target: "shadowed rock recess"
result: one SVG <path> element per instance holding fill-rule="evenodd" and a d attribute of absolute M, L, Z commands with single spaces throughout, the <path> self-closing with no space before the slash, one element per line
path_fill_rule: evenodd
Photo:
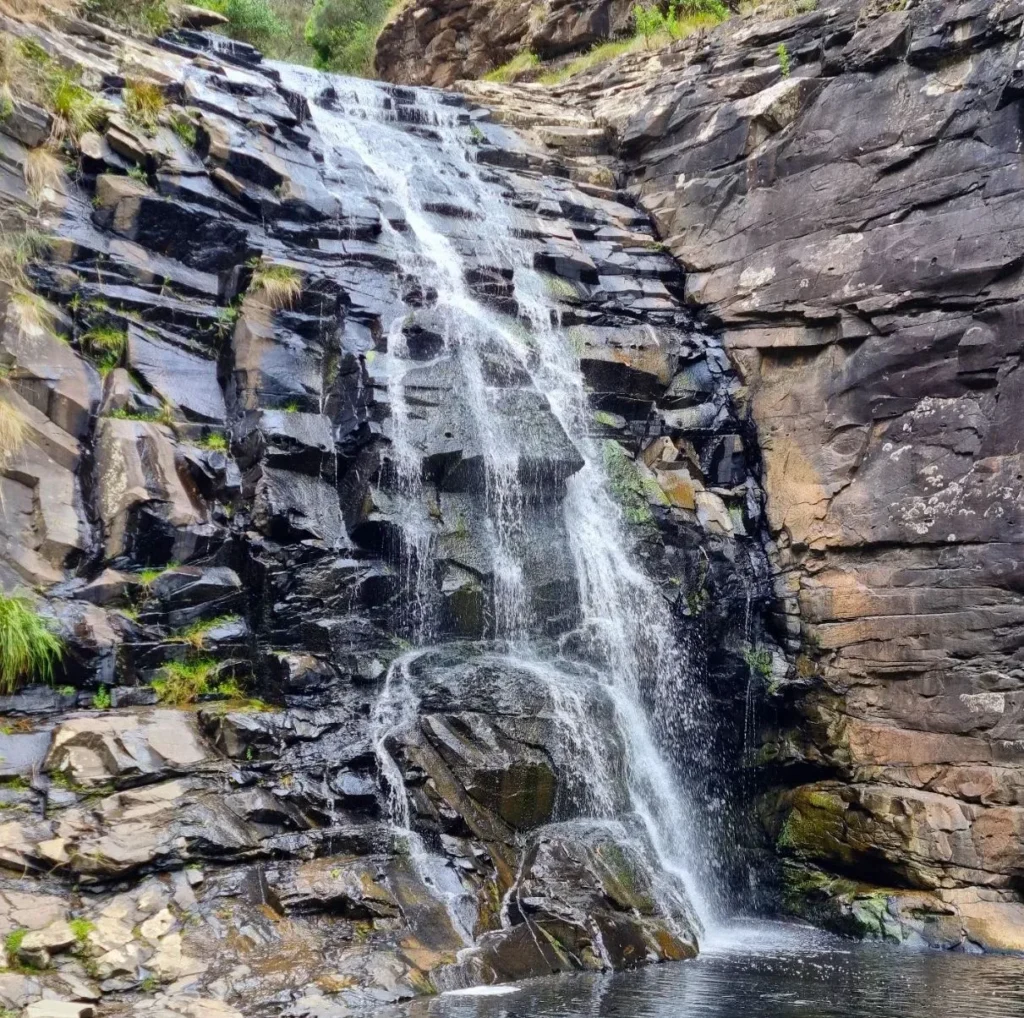
<path fill-rule="evenodd" d="M 1015 2 L 822 2 L 774 19 L 767 7 L 654 52 L 637 54 L 577 75 L 562 87 L 469 85 L 470 90 L 548 147 L 615 175 L 653 216 L 660 238 L 686 269 L 685 297 L 705 307 L 746 387 L 764 466 L 767 520 L 778 552 L 780 604 L 800 609 L 787 624 L 796 653 L 760 739 L 761 775 L 783 790 L 762 799 L 763 817 L 785 861 L 787 907 L 849 931 L 946 947 L 1024 949 L 1022 750 L 1022 399 L 1020 358 L 1024 185 L 1021 164 L 1021 3 Z M 379 53 L 396 53 L 399 42 L 385 38 Z"/>
<path fill-rule="evenodd" d="M 3 398 L 24 421 L 25 442 L 4 455 L 0 472 L 0 588 L 35 591 L 66 646 L 53 685 L 30 683 L 0 698 L 0 923 L 8 964 L 0 974 L 0 1007 L 16 1008 L 48 995 L 108 1014 L 332 1016 L 371 1011 L 420 992 L 575 969 L 609 969 L 694 956 L 705 924 L 762 851 L 743 827 L 743 766 L 755 694 L 787 665 L 761 620 L 773 596 L 746 396 L 718 340 L 683 307 L 684 277 L 629 196 L 606 186 L 607 169 L 553 159 L 464 98 L 268 65 L 250 48 L 181 28 L 151 46 L 71 18 L 59 32 L 8 19 L 2 29 L 84 69 L 83 84 L 110 104 L 104 125 L 82 136 L 76 172 L 44 188 L 28 275 L 42 305 L 3 291 Z M 6 215 L 30 207 L 22 173 L 49 115 L 21 101 L 0 124 L 0 191 Z M 165 105 L 146 128 L 123 107 L 125 79 L 159 84 Z"/>

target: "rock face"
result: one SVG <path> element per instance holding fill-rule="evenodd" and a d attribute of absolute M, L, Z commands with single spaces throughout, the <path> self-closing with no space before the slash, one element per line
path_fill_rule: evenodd
<path fill-rule="evenodd" d="M 17 312 L 24 295 L 4 294 L 0 397 L 26 419 L 26 441 L 1 463 L 0 582 L 4 591 L 32 588 L 67 648 L 53 686 L 29 684 L 0 698 L 6 722 L 0 737 L 0 932 L 16 954 L 0 982 L 0 1007 L 69 1014 L 107 1008 L 114 993 L 157 1015 L 343 1014 L 440 988 L 561 971 L 611 969 L 694 956 L 701 924 L 680 883 L 661 869 L 624 772 L 651 782 L 622 723 L 623 689 L 638 710 L 632 726 L 668 748 L 698 724 L 703 737 L 658 760 L 698 798 L 727 795 L 739 763 L 750 652 L 773 657 L 760 617 L 771 593 L 754 439 L 721 344 L 682 304 L 683 275 L 653 237 L 648 216 L 612 187 L 601 163 L 561 164 L 463 99 L 263 67 L 258 53 L 184 28 L 149 46 L 83 21 L 64 34 L 10 20 L 4 28 L 83 68 L 83 83 L 109 103 L 108 117 L 80 140 L 80 173 L 43 196 L 37 225 L 53 239 L 25 269 L 47 315 L 45 328 Z M 608 682 L 608 639 L 592 612 L 599 577 L 580 568 L 599 544 L 623 586 L 615 644 L 628 663 Z M 671 813 L 674 835 L 690 833 L 694 871 L 710 866 L 718 839 L 737 841 L 736 814 Z M 154 126 L 132 121 L 121 91 L 126 76 L 158 84 L 167 102 Z M 15 120 L 0 122 L 1 154 L 20 173 L 28 157 Z M 8 204 L 33 200 L 13 171 L 0 176 Z M 612 529 L 579 530 L 598 503 Z"/>
<path fill-rule="evenodd" d="M 777 550 L 780 635 L 787 635 L 793 670 L 776 691 L 761 753 L 766 781 L 791 787 L 763 807 L 787 864 L 789 905 L 877 934 L 901 936 L 913 927 L 876 905 L 889 893 L 941 942 L 1020 947 L 1021 797 L 1021 454 L 1017 322 L 1021 313 L 1020 228 L 1024 191 L 1020 160 L 1020 4 L 911 2 L 895 11 L 873 3 L 822 1 L 814 11 L 774 20 L 764 10 L 678 43 L 584 73 L 559 88 L 466 86 L 547 145 L 568 130 L 603 134 L 603 159 L 654 216 L 660 238 L 686 269 L 686 298 L 706 308 L 746 386 L 763 459 L 768 519 Z"/>
<path fill-rule="evenodd" d="M 632 2 L 624 0 L 505 0 L 499 5 L 482 0 L 462 0 L 450 3 L 401 5 L 380 33 L 375 53 L 375 69 L 386 80 L 445 87 L 460 79 L 479 77 L 521 53 L 532 52 L 544 60 L 589 47 L 612 36 L 630 33 L 632 25 Z"/>

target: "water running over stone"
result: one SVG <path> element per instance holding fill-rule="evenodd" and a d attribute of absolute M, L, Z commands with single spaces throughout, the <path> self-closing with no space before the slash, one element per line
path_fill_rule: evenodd
<path fill-rule="evenodd" d="M 560 780 L 547 834 L 598 846 L 612 842 L 643 866 L 659 909 L 682 932 L 690 922 L 712 920 L 708 896 L 694 870 L 701 829 L 668 759 L 672 740 L 699 732 L 701 705 L 684 650 L 675 642 L 665 602 L 636 560 L 633 538 L 608 479 L 620 466 L 596 440 L 578 359 L 579 330 L 562 325 L 559 296 L 571 293 L 573 284 L 540 271 L 528 219 L 514 207 L 500 171 L 473 160 L 474 126 L 463 109 L 428 91 L 411 97 L 367 83 L 287 69 L 285 84 L 306 96 L 343 204 L 355 188 L 381 208 L 406 288 L 406 303 L 386 329 L 386 347 L 374 355 L 377 384 L 387 389 L 390 413 L 384 425 L 391 441 L 375 496 L 398 524 L 403 574 L 411 578 L 413 651 L 393 662 L 373 714 L 374 748 L 387 789 L 390 818 L 426 885 L 443 898 L 464 941 L 471 926 L 467 896 L 432 857 L 416 828 L 415 791 L 407 787 L 409 740 L 424 706 L 424 689 L 458 703 L 461 682 L 494 682 L 495 693 L 555 732 L 545 740 Z M 455 537 L 471 537 L 472 552 L 454 563 L 443 551 L 454 517 Z M 431 650 L 450 631 L 477 640 Z M 656 330 L 635 326 L 655 353 L 661 341 Z M 443 389 L 460 394 L 459 404 L 434 394 Z M 518 884 L 502 906 L 514 907 Z"/>

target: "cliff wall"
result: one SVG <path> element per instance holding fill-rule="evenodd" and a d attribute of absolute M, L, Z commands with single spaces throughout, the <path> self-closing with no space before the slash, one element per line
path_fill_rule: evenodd
<path fill-rule="evenodd" d="M 583 172 L 613 174 L 653 215 L 661 240 L 686 270 L 686 299 L 708 311 L 742 380 L 760 444 L 780 595 L 779 633 L 792 640 L 791 677 L 775 691 L 775 719 L 763 730 L 762 765 L 784 790 L 764 802 L 764 818 L 788 864 L 788 904 L 799 911 L 882 936 L 916 936 L 947 946 L 969 940 L 1009 949 L 1024 947 L 1024 914 L 1017 895 L 1024 863 L 1022 777 L 1022 396 L 1020 366 L 1024 181 L 1021 164 L 1021 3 L 1013 2 L 823 3 L 769 6 L 653 52 L 644 49 L 580 73 L 559 86 L 462 84 L 550 149 L 574 157 Z"/>

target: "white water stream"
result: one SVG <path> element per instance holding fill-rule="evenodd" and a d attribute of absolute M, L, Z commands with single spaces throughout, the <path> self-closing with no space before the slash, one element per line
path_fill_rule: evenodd
<path fill-rule="evenodd" d="M 398 252 L 403 271 L 437 294 L 433 310 L 444 320 L 445 357 L 456 357 L 484 468 L 485 501 L 492 540 L 496 640 L 488 654 L 528 672 L 547 693 L 561 737 L 559 768 L 575 790 L 577 812 L 588 824 L 606 823 L 648 860 L 655 888 L 672 913 L 689 903 L 705 930 L 714 920 L 708 890 L 697 876 L 702 832 L 650 718 L 660 703 L 699 713 L 701 701 L 689 677 L 686 652 L 675 643 L 666 602 L 634 558 L 629 528 L 605 477 L 601 446 L 589 436 L 591 417 L 578 358 L 542 274 L 532 266 L 532 249 L 515 234 L 521 214 L 508 203 L 500 172 L 476 164 L 464 111 L 430 90 L 417 90 L 413 112 L 423 129 L 399 122 L 385 86 L 279 65 L 286 86 L 307 96 L 329 168 L 343 180 L 357 163 L 401 213 L 404 226 L 385 225 L 387 239 Z M 488 385 L 484 360 L 496 350 L 516 363 L 543 397 L 584 463 L 567 481 L 561 512 L 579 594 L 581 620 L 558 652 L 539 634 L 539 620 L 531 617 L 524 560 L 526 494 L 522 485 L 522 452 L 501 401 L 504 390 Z M 379 767 L 388 786 L 391 821 L 408 840 L 420 875 L 445 903 L 465 940 L 472 925 L 454 873 L 431 858 L 414 831 L 401 768 L 388 749 L 389 739 L 417 724 L 418 698 L 414 667 L 433 639 L 428 624 L 416 630 L 417 648 L 393 663 L 372 720 Z M 450 221 L 427 208 L 441 200 L 472 211 L 473 254 L 488 265 L 509 265 L 514 271 L 515 296 L 527 328 L 481 302 L 466 282 L 467 246 L 445 232 Z M 422 486 L 419 455 L 408 431 L 407 375 L 424 364 L 408 359 L 398 318 L 388 329 L 388 371 L 393 449 L 405 494 L 414 499 Z M 405 536 L 418 564 L 413 588 L 429 583 L 430 527 L 410 517 Z M 595 689 L 611 707 L 606 714 L 593 711 Z M 329 86 L 335 92 L 330 101 L 317 101 Z M 347 188 L 339 184 L 338 197 L 345 205 Z"/>

